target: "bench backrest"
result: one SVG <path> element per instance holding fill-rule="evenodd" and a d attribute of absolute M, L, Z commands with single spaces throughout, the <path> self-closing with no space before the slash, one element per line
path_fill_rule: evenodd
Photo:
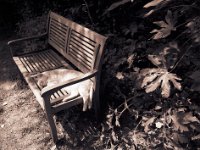
<path fill-rule="evenodd" d="M 76 23 L 57 14 L 53 12 L 50 12 L 49 17 L 49 23 L 48 40 L 49 44 L 53 47 L 66 58 L 74 65 L 80 70 L 85 73 L 90 71 L 94 69 L 99 69 L 104 48 L 105 42 L 107 38 Z"/>

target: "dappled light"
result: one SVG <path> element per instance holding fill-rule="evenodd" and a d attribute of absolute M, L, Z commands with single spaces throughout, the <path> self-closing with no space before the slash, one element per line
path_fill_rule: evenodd
<path fill-rule="evenodd" d="M 53 150 L 76 149 L 107 149 L 111 150 L 126 149 L 134 150 L 139 149 L 165 149 L 170 150 L 177 149 L 200 149 L 200 53 L 200 0 L 194 0 L 99 0 L 95 1 L 91 0 L 45 0 L 40 2 L 21 0 L 1 0 L 0 5 L 0 144 L 0 149 L 49 149 Z"/>

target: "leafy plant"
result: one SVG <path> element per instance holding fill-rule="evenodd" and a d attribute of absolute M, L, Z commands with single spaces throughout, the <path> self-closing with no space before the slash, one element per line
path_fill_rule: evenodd
<path fill-rule="evenodd" d="M 161 27 L 161 29 L 157 30 L 159 29 L 155 29 L 151 31 L 151 33 L 155 33 L 152 38 L 155 40 L 158 40 L 159 39 L 168 37 L 171 33 L 171 31 L 176 31 L 176 27 L 175 26 L 177 18 L 172 16 L 172 12 L 170 11 L 168 11 L 166 16 L 165 17 L 165 21 L 160 21 L 152 22 L 155 24 Z"/>
<path fill-rule="evenodd" d="M 179 78 L 174 74 L 170 73 L 165 69 L 155 68 L 157 69 L 146 69 L 142 70 L 141 74 L 145 77 L 144 78 L 141 85 L 142 88 L 145 88 L 146 93 L 149 93 L 154 91 L 160 87 L 161 85 L 161 94 L 164 98 L 168 98 L 170 95 L 171 86 L 170 85 L 170 81 L 173 84 L 176 89 L 181 90 L 181 84 L 178 82 L 176 82 L 182 80 Z"/>

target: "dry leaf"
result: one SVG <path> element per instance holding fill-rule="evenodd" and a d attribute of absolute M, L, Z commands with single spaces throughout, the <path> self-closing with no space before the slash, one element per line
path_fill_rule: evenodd
<path fill-rule="evenodd" d="M 183 144 L 184 143 L 188 143 L 189 141 L 189 139 L 185 136 L 183 134 L 173 133 L 172 138 L 173 136 L 173 141 L 175 141 L 177 143 L 182 143 Z"/>
<path fill-rule="evenodd" d="M 191 123 L 195 122 L 200 123 L 200 121 L 196 118 L 198 117 L 192 116 L 194 115 L 190 112 L 187 113 L 182 111 L 180 112 L 175 112 L 171 117 L 176 128 L 182 132 L 185 131 L 189 131 L 188 127 L 189 127 Z"/>
<path fill-rule="evenodd" d="M 146 70 L 147 71 L 142 82 L 141 87 L 141 88 L 145 88 L 146 93 L 149 93 L 154 91 L 160 87 L 161 85 L 161 93 L 164 98 L 168 98 L 170 95 L 170 88 L 171 90 L 170 81 L 173 84 L 176 89 L 181 90 L 181 84 L 176 80 L 182 80 L 175 75 L 176 74 L 169 73 L 166 69 L 162 69 L 158 68 L 159 69 Z"/>
<path fill-rule="evenodd" d="M 129 137 L 133 139 L 134 143 L 136 146 L 142 144 L 143 146 L 146 142 L 146 139 L 147 135 L 145 133 L 141 132 L 134 132 L 134 134 L 129 134 Z"/>
<path fill-rule="evenodd" d="M 188 127 L 185 125 L 184 125 L 180 122 L 180 118 L 177 118 L 179 117 L 175 114 L 176 115 L 172 115 L 171 118 L 177 130 L 178 130 L 182 131 L 180 132 L 189 131 Z"/>
<path fill-rule="evenodd" d="M 129 66 L 127 67 L 130 68 L 131 68 L 132 65 L 136 56 L 134 55 L 136 54 L 133 54 L 129 56 L 127 60 Z"/>
<path fill-rule="evenodd" d="M 151 33 L 155 33 L 152 38 L 156 40 L 163 38 L 165 38 L 171 34 L 171 31 L 175 31 L 176 30 L 175 26 L 176 22 L 176 18 L 172 16 L 172 12 L 170 11 L 168 11 L 166 16 L 165 17 L 165 21 L 157 21 L 153 23 L 161 27 L 161 29 L 157 30 L 159 29 L 155 29 L 151 31 Z"/>
<path fill-rule="evenodd" d="M 119 141 L 118 140 L 118 138 L 114 131 L 112 129 L 111 137 L 112 135 L 112 140 L 115 142 Z"/>
<path fill-rule="evenodd" d="M 191 139 L 194 140 L 200 140 L 200 134 L 197 135 L 192 137 Z"/>
<path fill-rule="evenodd" d="M 144 125 L 144 131 L 147 133 L 150 129 L 149 130 L 149 125 L 153 123 L 156 118 L 157 117 L 152 117 L 146 121 L 143 125 Z"/>

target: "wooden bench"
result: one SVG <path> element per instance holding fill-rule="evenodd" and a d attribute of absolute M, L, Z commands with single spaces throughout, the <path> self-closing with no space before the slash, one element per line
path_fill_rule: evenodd
<path fill-rule="evenodd" d="M 107 38 L 86 28 L 53 12 L 49 12 L 48 19 L 48 23 L 47 32 L 41 35 L 13 40 L 8 42 L 13 56 L 14 61 L 18 67 L 24 78 L 33 92 L 37 100 L 45 112 L 49 123 L 53 140 L 55 142 L 58 140 L 56 127 L 53 115 L 59 111 L 66 109 L 79 104 L 83 103 L 83 99 L 80 96 L 70 101 L 64 102 L 61 100 L 67 95 L 62 90 L 63 87 L 69 86 L 82 81 L 89 79 L 93 81 L 94 88 L 93 99 L 93 105 L 95 109 L 96 114 L 98 114 L 100 110 L 99 99 L 99 85 L 101 65 L 104 48 L 105 43 Z M 33 77 L 36 74 L 51 70 L 54 70 L 62 67 L 77 69 L 85 74 L 82 76 L 57 85 L 40 89 Z M 21 52 L 22 46 L 20 49 L 20 53 L 16 53 L 19 49 L 15 50 L 15 46 L 16 44 L 46 37 L 48 47 L 43 50 L 37 50 L 31 51 Z"/>

